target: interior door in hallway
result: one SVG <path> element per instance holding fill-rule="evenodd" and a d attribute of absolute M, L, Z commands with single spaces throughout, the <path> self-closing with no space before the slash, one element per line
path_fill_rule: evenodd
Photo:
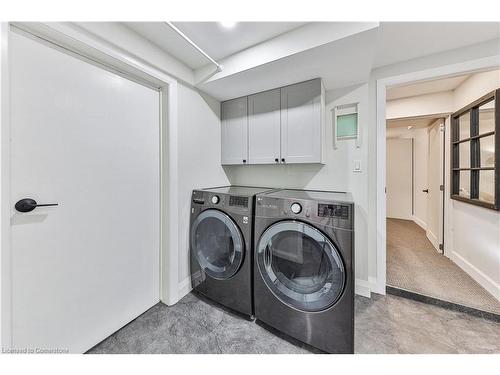
<path fill-rule="evenodd" d="M 413 152 L 412 139 L 408 138 L 389 138 L 387 141 L 387 165 L 386 187 L 387 217 L 392 218 L 408 220 L 412 220 L 412 162 Z"/>
<path fill-rule="evenodd" d="M 440 252 L 439 245 L 443 243 L 443 215 L 444 191 L 441 191 L 441 186 L 444 186 L 443 176 L 444 160 L 444 154 L 443 150 L 444 144 L 444 120 L 440 120 L 430 127 L 428 134 L 429 138 L 428 159 L 428 186 L 427 209 L 427 217 L 426 236 L 436 249 Z"/>
<path fill-rule="evenodd" d="M 160 226 L 159 133 L 159 92 L 20 34 L 10 32 L 9 45 L 11 83 L 11 154 L 10 207 L 11 229 L 11 347 L 84 352 L 133 319 L 159 301 L 159 230 Z M 15 208 L 17 202 L 28 197 L 40 204 L 59 204 L 51 207 L 35 207 L 25 204 L 29 212 L 21 212 Z"/>

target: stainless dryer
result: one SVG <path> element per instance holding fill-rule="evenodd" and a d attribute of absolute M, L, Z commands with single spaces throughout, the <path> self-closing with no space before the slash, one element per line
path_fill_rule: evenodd
<path fill-rule="evenodd" d="M 190 257 L 191 279 L 193 289 L 214 301 L 238 312 L 249 316 L 253 316 L 252 289 L 252 278 L 253 220 L 255 195 L 270 190 L 262 188 L 233 186 L 222 187 L 200 190 L 193 190 L 192 195 L 190 226 Z"/>
<path fill-rule="evenodd" d="M 329 192 L 293 190 L 280 190 L 274 192 L 259 194 L 256 199 L 255 220 L 254 287 L 255 318 L 260 321 L 298 340 L 329 353 L 353 353 L 354 349 L 354 208 L 350 194 Z"/>

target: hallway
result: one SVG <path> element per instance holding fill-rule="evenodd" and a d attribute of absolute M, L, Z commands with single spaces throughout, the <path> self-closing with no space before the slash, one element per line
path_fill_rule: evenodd
<path fill-rule="evenodd" d="M 393 219 L 387 219 L 387 285 L 397 288 L 445 301 L 500 315 L 500 303 L 465 272 L 447 257 L 440 255 L 426 237 L 424 230 L 412 221 Z"/>

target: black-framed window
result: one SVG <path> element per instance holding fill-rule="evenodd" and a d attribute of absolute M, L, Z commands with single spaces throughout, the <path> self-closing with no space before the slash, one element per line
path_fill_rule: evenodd
<path fill-rule="evenodd" d="M 500 154 L 500 89 L 497 89 L 456 112 L 452 115 L 451 134 L 451 198 L 484 207 L 499 210 L 500 206 L 500 178 L 499 174 Z"/>

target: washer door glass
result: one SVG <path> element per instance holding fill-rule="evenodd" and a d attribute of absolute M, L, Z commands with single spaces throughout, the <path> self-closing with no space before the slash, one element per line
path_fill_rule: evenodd
<path fill-rule="evenodd" d="M 238 270 L 243 260 L 244 243 L 239 230 L 235 222 L 227 215 L 219 210 L 209 209 L 202 212 L 194 221 L 191 228 L 191 250 L 194 254 L 202 270 L 212 277 L 218 279 L 226 279 L 232 277 Z"/>
<path fill-rule="evenodd" d="M 333 305 L 339 298 L 344 288 L 346 276 L 344 266 L 341 257 L 333 243 L 321 232 L 312 226 L 302 222 L 288 220 L 276 223 L 270 226 L 261 237 L 257 249 L 257 262 L 260 273 L 264 281 L 275 296 L 287 305 L 303 311 L 321 311 Z"/>

